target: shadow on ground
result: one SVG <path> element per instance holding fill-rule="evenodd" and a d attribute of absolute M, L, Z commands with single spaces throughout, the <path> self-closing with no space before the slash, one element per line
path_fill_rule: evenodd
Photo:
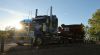
<path fill-rule="evenodd" d="M 38 48 L 34 48 L 36 47 L 32 48 L 29 46 L 17 46 L 13 48 L 12 48 L 8 51 L 7 51 L 5 55 L 100 55 L 100 45 L 90 44 L 86 45 L 88 44 L 69 44 L 65 45 L 49 45 L 44 47 Z"/>

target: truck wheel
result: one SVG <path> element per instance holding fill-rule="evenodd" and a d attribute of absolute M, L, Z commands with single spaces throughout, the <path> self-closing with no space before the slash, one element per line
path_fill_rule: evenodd
<path fill-rule="evenodd" d="M 36 42 L 37 46 L 39 46 L 43 44 L 43 42 L 41 38 L 37 38 Z"/>

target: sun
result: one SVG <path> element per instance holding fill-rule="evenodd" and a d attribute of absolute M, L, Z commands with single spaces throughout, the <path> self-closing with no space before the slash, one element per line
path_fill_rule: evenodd
<path fill-rule="evenodd" d="M 16 29 L 18 30 L 22 29 L 22 25 L 19 23 L 18 22 L 15 26 Z"/>

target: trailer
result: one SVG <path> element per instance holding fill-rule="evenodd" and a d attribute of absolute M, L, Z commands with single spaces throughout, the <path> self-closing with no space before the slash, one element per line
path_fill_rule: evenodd
<path fill-rule="evenodd" d="M 84 25 L 82 24 L 76 24 L 68 25 L 62 24 L 58 29 L 59 31 L 58 36 L 62 36 L 61 37 L 62 40 L 60 40 L 64 43 L 80 43 L 84 42 L 85 33 L 84 30 Z"/>

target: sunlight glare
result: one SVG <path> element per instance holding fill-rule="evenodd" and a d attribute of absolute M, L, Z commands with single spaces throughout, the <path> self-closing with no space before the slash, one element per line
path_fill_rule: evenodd
<path fill-rule="evenodd" d="M 18 30 L 22 29 L 22 25 L 19 23 L 18 22 L 15 26 L 16 29 Z"/>

